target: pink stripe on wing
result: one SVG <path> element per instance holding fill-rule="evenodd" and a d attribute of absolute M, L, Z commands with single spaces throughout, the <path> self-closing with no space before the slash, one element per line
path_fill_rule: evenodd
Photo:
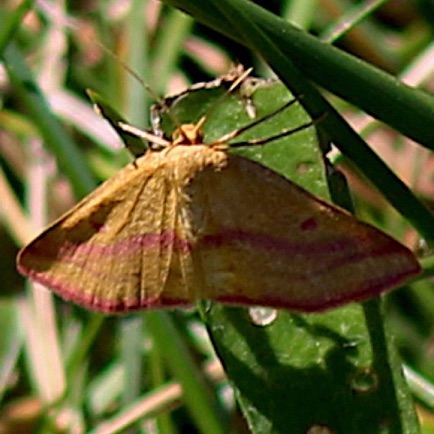
<path fill-rule="evenodd" d="M 227 230 L 221 234 L 204 236 L 200 241 L 201 245 L 206 248 L 217 248 L 226 246 L 243 245 L 250 247 L 253 249 L 273 251 L 284 256 L 304 255 L 309 256 L 314 256 L 329 255 L 333 253 L 338 253 L 352 261 L 363 259 L 365 257 L 379 256 L 397 253 L 395 242 L 374 245 L 372 249 L 363 248 L 363 253 L 359 253 L 358 244 L 363 242 L 363 239 L 351 238 L 345 237 L 319 241 L 318 240 L 297 242 L 292 242 L 288 240 L 283 240 L 264 234 L 231 230 Z"/>
<path fill-rule="evenodd" d="M 91 310 L 102 312 L 108 314 L 114 314 L 143 309 L 173 308 L 180 307 L 187 307 L 191 305 L 194 300 L 184 300 L 165 297 L 162 294 L 156 297 L 125 299 L 116 299 L 112 300 L 94 296 L 94 295 L 84 292 L 81 288 L 71 287 L 66 283 L 45 274 L 36 272 L 32 270 L 27 270 L 25 274 L 35 281 L 53 290 L 64 299 L 72 302 Z"/>
<path fill-rule="evenodd" d="M 126 254 L 130 255 L 138 254 L 142 251 L 155 248 L 163 250 L 172 246 L 176 251 L 187 255 L 191 249 L 190 241 L 178 238 L 174 231 L 167 231 L 160 234 L 141 234 L 116 242 L 104 244 L 95 242 L 91 240 L 83 242 L 64 241 L 59 245 L 57 249 L 46 250 L 45 246 L 38 248 L 37 242 L 27 248 L 27 253 L 40 258 L 45 258 L 51 260 L 59 260 L 66 261 L 71 258 L 79 256 L 84 257 L 88 256 L 96 261 L 99 257 L 114 256 L 121 256 Z"/>

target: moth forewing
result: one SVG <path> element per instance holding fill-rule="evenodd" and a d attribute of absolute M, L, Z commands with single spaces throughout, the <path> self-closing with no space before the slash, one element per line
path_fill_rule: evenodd
<path fill-rule="evenodd" d="M 318 183 L 318 175 L 312 167 L 321 167 L 321 152 L 310 143 L 314 134 L 310 120 L 296 110 L 299 104 L 280 110 L 293 97 L 265 88 L 273 104 L 258 108 L 258 116 L 266 115 L 266 122 L 254 121 L 252 127 L 244 127 L 251 121 L 242 99 L 232 93 L 228 103 L 217 102 L 209 118 L 199 107 L 192 115 L 193 124 L 172 126 L 172 137 L 164 138 L 119 122 L 120 128 L 152 143 L 146 153 L 120 171 L 47 229 L 18 254 L 18 268 L 20 272 L 53 289 L 61 296 L 90 309 L 111 313 L 140 309 L 185 306 L 203 298 L 241 305 L 260 305 L 302 311 L 318 311 L 375 296 L 400 284 L 419 272 L 420 266 L 411 251 L 396 241 L 344 211 L 317 198 L 288 180 L 291 173 L 304 183 L 311 177 Z M 171 100 L 175 114 L 188 112 L 181 107 L 189 94 Z M 231 154 L 229 141 L 244 142 L 243 155 Z M 291 121 L 306 126 L 302 132 L 290 136 L 284 132 L 296 127 Z M 253 140 L 259 139 L 262 146 L 246 146 Z M 281 135 L 280 139 L 268 144 L 266 138 Z M 267 157 L 268 168 L 261 163 Z M 300 171 L 300 163 L 309 169 Z M 256 163 L 246 158 L 247 153 Z"/>

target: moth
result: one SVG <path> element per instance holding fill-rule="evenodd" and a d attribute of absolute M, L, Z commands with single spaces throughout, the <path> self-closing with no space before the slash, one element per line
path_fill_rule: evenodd
<path fill-rule="evenodd" d="M 179 125 L 170 140 L 120 123 L 117 128 L 152 142 L 149 149 L 90 194 L 68 212 L 53 223 L 18 253 L 17 266 L 21 273 L 53 290 L 63 298 L 95 311 L 119 313 L 142 309 L 188 306 L 201 299 L 246 306 L 259 305 L 305 312 L 321 311 L 350 302 L 368 299 L 400 285 L 420 272 L 420 264 L 409 249 L 372 226 L 358 220 L 351 214 L 314 196 L 279 174 L 261 164 L 230 152 L 229 142 L 239 135 L 243 128 L 210 143 L 204 143 L 202 132 L 204 117 L 196 124 Z M 302 127 L 279 133 L 271 139 L 306 128 Z M 270 138 L 254 142 L 264 145 Z"/>

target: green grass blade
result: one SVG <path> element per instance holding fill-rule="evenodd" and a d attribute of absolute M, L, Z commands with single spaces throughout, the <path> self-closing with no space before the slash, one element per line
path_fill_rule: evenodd
<path fill-rule="evenodd" d="M 18 49 L 14 45 L 9 45 L 5 51 L 4 55 L 5 65 L 12 83 L 16 89 L 27 109 L 31 114 L 34 121 L 51 152 L 55 155 L 63 173 L 70 179 L 75 192 L 78 197 L 82 197 L 95 187 L 95 181 L 82 155 L 51 111 L 47 101 L 41 89 L 39 88 Z"/>
<path fill-rule="evenodd" d="M 10 384 L 16 371 L 18 359 L 23 343 L 23 331 L 19 321 L 19 317 L 17 311 L 17 306 L 16 302 L 10 299 L 0 300 L 0 402 L 2 402 L 4 397 L 8 390 Z"/>
<path fill-rule="evenodd" d="M 139 74 L 139 77 L 144 77 L 145 81 L 150 82 L 148 78 L 151 65 L 150 58 L 148 54 L 151 43 L 148 36 L 148 31 L 143 24 L 143 18 L 142 13 L 144 9 L 149 2 L 148 0 L 132 0 L 127 23 L 128 51 L 128 65 L 134 72 Z M 149 104 L 150 96 L 142 83 L 134 76 L 126 73 L 126 96 L 125 113 L 130 122 L 139 127 L 147 127 Z"/>
<path fill-rule="evenodd" d="M 168 81 L 174 72 L 178 61 L 182 53 L 182 49 L 194 23 L 193 19 L 187 15 L 180 13 L 177 9 L 172 9 L 167 12 L 167 16 L 165 20 L 165 26 L 169 31 L 159 33 L 158 38 L 155 44 L 154 58 L 152 70 L 154 79 L 154 85 L 157 90 L 161 91 L 167 88 Z M 178 36 L 176 38 L 172 37 L 174 33 Z"/>
<path fill-rule="evenodd" d="M 23 0 L 15 9 L 13 13 L 5 16 L 4 12 L 0 17 L 0 58 L 6 47 L 13 38 L 14 34 L 18 29 L 23 19 L 26 14 L 33 6 L 34 0 Z"/>
<path fill-rule="evenodd" d="M 386 2 L 386 0 L 373 0 L 358 4 L 357 4 L 347 11 L 346 14 L 339 18 L 339 20 L 330 27 L 324 30 L 321 35 L 321 39 L 323 42 L 332 43 L 340 38 L 353 28 L 355 27 Z"/>
<path fill-rule="evenodd" d="M 146 323 L 152 333 L 159 350 L 170 370 L 181 384 L 183 389 L 184 400 L 192 416 L 201 432 L 205 434 L 224 434 L 225 430 L 217 409 L 216 403 L 207 384 L 202 377 L 202 373 L 199 369 L 189 353 L 170 316 L 164 312 L 148 312 L 145 318 Z"/>

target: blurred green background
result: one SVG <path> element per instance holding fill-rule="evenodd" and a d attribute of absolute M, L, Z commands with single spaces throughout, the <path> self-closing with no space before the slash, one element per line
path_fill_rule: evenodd
<path fill-rule="evenodd" d="M 196 311 L 134 315 L 124 318 L 103 318 L 57 300 L 44 290 L 32 289 L 15 271 L 16 251 L 42 228 L 131 159 L 107 123 L 95 114 L 85 91 L 89 88 L 99 93 L 132 124 L 149 128 L 149 106 L 160 96 L 177 94 L 193 83 L 211 80 L 227 72 L 235 61 L 254 68 L 254 75 L 266 78 L 274 76 L 264 58 L 278 71 L 286 65 L 278 57 L 288 49 L 298 74 L 291 75 L 295 93 L 302 93 L 314 119 L 326 109 L 308 87 L 314 82 L 337 112 L 344 117 L 409 188 L 408 192 L 368 153 L 354 146 L 342 147 L 346 131 L 333 133 L 333 115 L 324 122 L 325 137 L 320 136 L 320 143 L 337 142 L 328 157 L 347 178 L 358 217 L 380 227 L 416 251 L 422 259 L 424 277 L 387 296 L 381 314 L 386 322 L 388 345 L 396 345 L 403 362 L 409 390 L 398 378 L 402 361 L 388 352 L 384 357 L 394 380 L 388 391 L 399 395 L 401 424 L 378 424 L 375 432 L 413 432 L 434 433 L 434 340 L 433 255 L 434 223 L 427 209 L 433 209 L 434 173 L 432 118 L 434 103 L 429 95 L 434 84 L 434 3 L 428 0 L 408 1 L 292 0 L 256 2 L 303 31 L 282 32 L 295 46 L 287 45 L 268 31 L 266 18 L 247 8 L 237 16 L 228 3 L 226 11 L 240 26 L 225 21 L 214 1 L 26 1 L 2 0 L 0 4 L 0 282 L 0 433 L 93 433 L 128 432 L 188 433 L 250 432 L 212 347 L 202 321 Z M 284 432 L 281 427 L 264 426 L 241 400 L 251 432 Z M 377 73 L 380 69 L 412 86 L 424 89 L 427 94 L 415 94 Z M 206 318 L 213 334 L 222 318 L 218 310 Z M 335 321 L 358 320 L 363 308 L 352 316 L 352 307 Z M 335 431 L 317 423 L 308 434 Z M 414 421 L 409 389 L 414 399 L 421 427 Z M 373 408 L 385 404 L 368 396 L 363 397 Z M 262 32 L 249 31 L 249 21 L 254 19 Z M 336 53 L 324 50 L 319 41 L 337 47 Z M 288 321 L 299 327 L 305 320 L 292 316 Z M 238 13 L 249 1 L 233 1 Z M 305 371 L 313 392 L 319 386 Z M 173 4 L 191 13 L 202 22 L 180 12 Z M 278 402 L 282 414 L 292 405 Z M 150 93 L 128 68 L 147 83 Z M 343 404 L 330 401 L 338 414 Z M 370 117 L 366 112 L 391 125 L 394 129 Z M 342 346 L 354 344 L 352 335 Z M 366 432 L 358 425 L 351 432 Z M 238 30 L 238 41 L 229 38 Z M 306 32 L 316 37 L 306 41 Z"/>

